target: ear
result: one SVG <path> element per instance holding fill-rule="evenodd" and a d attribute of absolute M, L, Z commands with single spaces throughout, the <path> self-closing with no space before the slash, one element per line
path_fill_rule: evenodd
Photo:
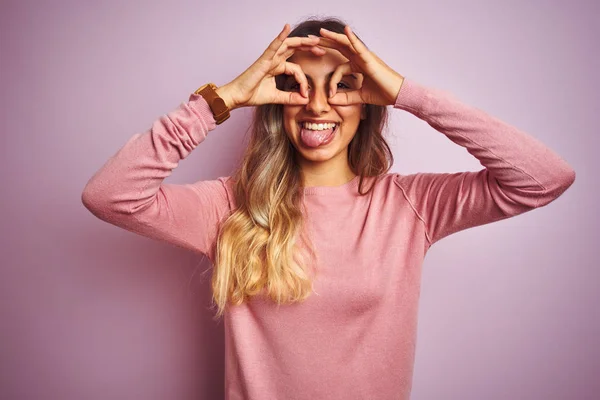
<path fill-rule="evenodd" d="M 361 108 L 361 120 L 362 120 L 366 119 L 366 104 L 363 104 Z"/>

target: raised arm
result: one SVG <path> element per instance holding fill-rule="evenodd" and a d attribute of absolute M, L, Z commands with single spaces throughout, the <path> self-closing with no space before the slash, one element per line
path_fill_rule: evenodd
<path fill-rule="evenodd" d="M 97 217 L 112 224 L 142 235 L 164 241 L 205 254 L 214 262 L 214 245 L 220 224 L 236 206 L 229 177 L 181 185 L 163 183 L 164 179 L 171 174 L 181 160 L 188 156 L 206 137 L 209 131 L 216 127 L 215 117 L 207 101 L 200 95 L 192 93 L 186 103 L 155 121 L 147 132 L 136 134 L 89 180 L 82 194 L 82 203 Z M 300 37 L 287 38 L 291 27 L 286 23 L 284 28 L 270 44 L 263 54 L 248 68 L 231 82 L 215 90 L 217 96 L 221 98 L 229 109 L 273 103 L 282 104 L 307 104 L 307 79 L 298 65 L 286 61 L 295 51 L 310 51 L 317 55 L 323 55 L 323 50 L 316 47 L 319 39 Z M 275 77 L 281 74 L 293 74 L 302 84 L 302 93 L 289 93 L 276 89 Z"/>
<path fill-rule="evenodd" d="M 405 78 L 393 107 L 408 111 L 424 121 L 475 156 L 485 168 L 476 172 L 442 173 L 418 173 L 404 176 L 399 174 L 395 177 L 395 181 L 426 225 L 426 235 L 430 246 L 437 241 L 457 231 L 503 219 L 546 205 L 561 195 L 575 181 L 575 170 L 557 154 L 537 139 L 481 110 L 461 102 L 448 92 L 426 87 Z"/>
<path fill-rule="evenodd" d="M 330 82 L 330 104 L 344 105 L 365 103 L 380 105 L 389 105 L 411 112 L 457 144 L 464 147 L 484 165 L 484 169 L 477 172 L 447 173 L 421 173 L 405 176 L 397 174 L 394 180 L 426 226 L 426 238 L 430 246 L 442 238 L 460 230 L 510 217 L 549 203 L 558 197 L 575 181 L 575 171 L 562 158 L 538 140 L 510 125 L 476 108 L 462 103 L 447 92 L 422 86 L 406 78 L 385 63 L 362 43 L 347 25 L 343 34 L 320 29 L 323 37 L 318 46 L 339 50 L 350 61 L 337 67 Z M 362 83 L 358 89 L 336 93 L 336 87 L 342 75 L 357 74 L 362 77 Z"/>
<path fill-rule="evenodd" d="M 229 213 L 230 209 L 224 178 L 182 185 L 162 183 L 164 179 L 171 174 L 181 160 L 187 157 L 206 137 L 209 131 L 216 127 L 214 117 L 205 99 L 197 94 L 191 94 L 187 103 L 181 104 L 178 108 L 156 120 L 148 131 L 136 134 L 93 175 L 82 192 L 82 202 L 94 215 L 105 221 L 133 232 L 198 252 L 208 254 L 216 235 L 217 223 Z"/>

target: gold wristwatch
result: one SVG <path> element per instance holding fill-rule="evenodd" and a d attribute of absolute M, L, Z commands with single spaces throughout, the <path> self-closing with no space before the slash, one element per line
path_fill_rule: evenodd
<path fill-rule="evenodd" d="M 222 98 L 218 96 L 216 92 L 217 86 L 212 83 L 207 83 L 196 90 L 194 93 L 202 96 L 206 100 L 212 111 L 217 125 L 221 124 L 230 117 L 230 111 Z"/>

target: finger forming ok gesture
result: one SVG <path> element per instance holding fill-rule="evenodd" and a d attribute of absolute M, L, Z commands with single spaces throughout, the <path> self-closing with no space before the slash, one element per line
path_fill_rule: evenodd
<path fill-rule="evenodd" d="M 342 105 L 365 103 L 379 105 L 393 105 L 403 82 L 404 77 L 392 69 L 364 45 L 352 31 L 350 27 L 346 26 L 343 34 L 330 31 L 322 28 L 320 32 L 322 36 L 319 41 L 318 47 L 334 49 L 346 57 L 349 61 L 338 66 L 334 72 L 330 81 L 330 91 L 333 95 L 329 99 L 329 104 Z M 351 74 L 358 75 L 362 78 L 362 86 L 358 89 L 336 93 L 337 85 L 343 76 Z"/>
<path fill-rule="evenodd" d="M 286 61 L 290 57 L 297 51 L 308 51 L 318 56 L 323 56 L 327 52 L 322 48 L 316 47 L 320 40 L 318 36 L 308 37 L 288 37 L 290 30 L 289 24 L 285 24 L 284 28 L 265 50 L 261 56 L 247 69 L 240 75 L 227 85 L 225 92 L 230 96 L 235 107 L 259 105 L 264 104 L 278 104 L 303 105 L 308 103 L 308 83 L 304 73 L 298 64 Z M 282 74 L 292 75 L 300 85 L 300 92 L 288 92 L 280 90 L 276 87 L 275 77 Z"/>

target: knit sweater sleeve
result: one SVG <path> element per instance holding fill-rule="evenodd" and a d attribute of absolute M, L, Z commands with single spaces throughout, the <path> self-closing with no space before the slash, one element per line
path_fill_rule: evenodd
<path fill-rule="evenodd" d="M 154 121 L 149 130 L 132 136 L 118 152 L 109 159 L 88 181 L 82 193 L 82 201 L 86 208 L 99 218 L 114 225 L 144 236 L 167 242 L 206 255 L 213 261 L 211 250 L 217 235 L 217 225 L 230 211 L 229 199 L 223 178 L 186 184 L 167 184 L 162 181 L 171 174 L 181 160 L 187 157 L 206 137 L 209 131 L 216 128 L 215 119 L 206 101 L 199 95 L 192 93 L 186 103 L 181 103 L 179 107 Z"/>
<path fill-rule="evenodd" d="M 429 247 L 441 239 L 458 231 L 511 217 L 548 204 L 557 198 L 571 186 L 575 179 L 575 170 L 557 154 L 535 138 L 477 108 L 465 104 L 446 91 L 425 87 L 413 81 L 405 79 L 393 107 L 408 111 L 448 137 L 453 142 L 463 147 L 481 162 L 484 168 L 476 172 L 395 174 L 394 181 L 425 225 L 425 235 Z"/>

